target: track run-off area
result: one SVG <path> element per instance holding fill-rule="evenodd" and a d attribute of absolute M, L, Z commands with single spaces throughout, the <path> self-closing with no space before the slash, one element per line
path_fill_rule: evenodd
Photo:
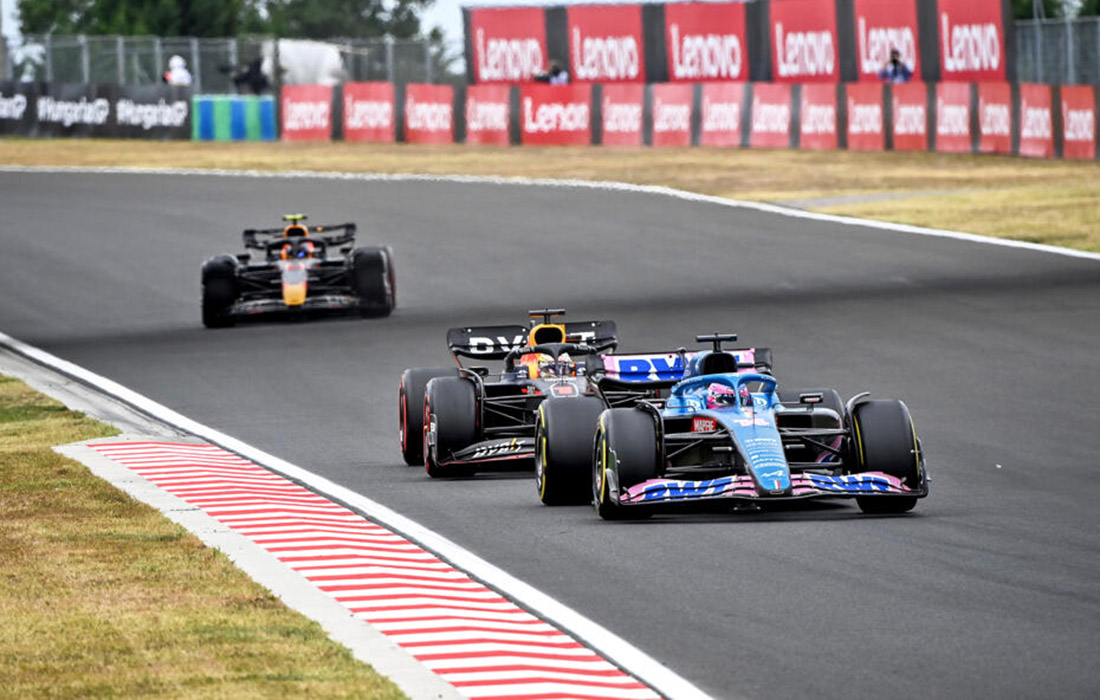
<path fill-rule="evenodd" d="M 165 406 L 368 497 L 431 529 L 612 631 L 715 697 L 1095 697 L 1100 690 L 1100 543 L 1097 400 L 1100 383 L 1100 260 L 1093 256 L 941 236 L 625 188 L 414 178 L 0 171 L 4 272 L 0 277 L 0 331 L 117 382 Z M 618 322 L 622 351 L 673 350 L 700 333 L 736 331 L 745 345 L 772 347 L 781 387 L 836 386 L 845 398 L 860 391 L 907 401 L 927 455 L 932 494 L 904 517 L 869 517 L 841 501 L 752 514 L 664 516 L 640 523 L 603 523 L 589 507 L 545 508 L 538 501 L 530 473 L 435 481 L 402 464 L 397 443 L 396 389 L 402 368 L 447 364 L 444 335 L 448 326 L 524 322 L 527 308 L 564 305 L 570 319 L 609 318 Z M 360 243 L 394 246 L 399 309 L 388 319 L 245 324 L 218 332 L 202 328 L 199 316 L 199 267 L 210 255 L 238 252 L 243 228 L 274 225 L 289 211 L 309 213 L 312 223 L 358 222 Z"/>

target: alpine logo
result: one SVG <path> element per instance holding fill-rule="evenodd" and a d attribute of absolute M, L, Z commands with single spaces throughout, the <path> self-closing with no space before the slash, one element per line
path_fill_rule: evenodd
<path fill-rule="evenodd" d="M 0 92 L 0 119 L 11 120 L 22 120 L 26 111 L 27 99 L 24 95 L 16 95 L 6 98 Z"/>
<path fill-rule="evenodd" d="M 387 129 L 393 127 L 393 106 L 391 102 L 383 100 L 357 100 L 348 94 L 344 99 L 345 127 L 351 129 Z"/>
<path fill-rule="evenodd" d="M 642 106 L 637 103 L 613 103 L 610 99 L 605 97 L 603 103 L 604 133 L 636 133 L 642 129 Z"/>
<path fill-rule="evenodd" d="M 534 106 L 534 100 L 530 97 L 525 97 L 523 101 L 523 128 L 526 133 L 543 133 L 557 131 L 573 132 L 586 130 L 589 125 L 589 105 L 583 102 L 571 103 L 550 103 L 539 105 L 537 110 Z"/>
<path fill-rule="evenodd" d="M 536 38 L 515 38 L 511 39 L 497 38 L 485 39 L 484 30 L 479 28 L 476 32 L 476 44 L 478 60 L 478 78 L 483 81 L 504 81 L 519 82 L 529 80 L 532 75 L 543 70 L 543 52 L 541 43 Z"/>
<path fill-rule="evenodd" d="M 502 131 L 508 129 L 508 104 L 504 102 L 497 102 L 479 101 L 473 97 L 469 97 L 466 104 L 466 118 L 468 131 Z"/>
<path fill-rule="evenodd" d="M 105 124 L 109 116 L 111 106 L 106 98 L 99 98 L 89 102 L 86 98 L 82 98 L 78 101 L 65 101 L 46 96 L 37 98 L 36 107 L 38 122 L 59 123 L 66 127 L 76 124 L 97 126 Z"/>
<path fill-rule="evenodd" d="M 1021 139 L 1033 139 L 1048 140 L 1052 138 L 1053 131 L 1052 127 L 1051 110 L 1045 108 L 1030 106 L 1025 99 L 1021 101 Z"/>
<path fill-rule="evenodd" d="M 1090 142 L 1094 141 L 1095 123 L 1094 111 L 1090 109 L 1069 109 L 1068 104 L 1064 101 L 1062 105 L 1064 124 L 1064 140 L 1071 142 Z"/>
<path fill-rule="evenodd" d="M 687 34 L 681 37 L 679 24 L 673 23 L 669 28 L 671 43 L 673 74 L 674 79 L 738 79 L 742 77 L 743 62 L 741 40 L 737 34 Z"/>
<path fill-rule="evenodd" d="M 653 128 L 655 133 L 677 132 L 690 131 L 691 104 L 672 104 L 664 103 L 659 98 L 654 101 L 654 121 Z"/>
<path fill-rule="evenodd" d="M 992 23 L 952 25 L 948 13 L 944 12 L 940 14 L 941 34 L 944 71 L 951 73 L 967 71 L 989 71 L 999 69 L 1001 61 L 1001 42 L 998 26 Z"/>
<path fill-rule="evenodd" d="M 322 129 L 329 127 L 330 105 L 328 101 L 295 101 L 285 100 L 284 130 L 292 131 Z"/>
<path fill-rule="evenodd" d="M 861 74 L 877 74 L 882 67 L 890 58 L 891 50 L 896 49 L 900 52 L 902 62 L 910 66 L 914 63 L 916 55 L 916 41 L 912 28 L 908 26 L 896 27 L 873 27 L 868 31 L 866 18 L 858 17 L 858 33 L 860 52 L 859 61 Z"/>
<path fill-rule="evenodd" d="M 778 21 L 775 26 L 775 48 L 779 77 L 835 75 L 835 45 L 832 32 L 828 31 L 789 32 L 785 34 L 783 24 Z"/>
<path fill-rule="evenodd" d="M 970 132 L 970 114 L 968 105 L 958 104 L 949 104 L 941 98 L 937 98 L 936 134 L 942 136 L 967 136 Z"/>
<path fill-rule="evenodd" d="M 632 36 L 583 37 L 579 27 L 574 27 L 572 33 L 572 47 L 575 76 L 578 80 L 628 80 L 637 79 L 640 75 L 640 54 L 636 39 Z"/>
<path fill-rule="evenodd" d="M 702 131 L 706 133 L 735 131 L 739 129 L 741 117 L 741 102 L 713 102 L 704 97 L 702 108 L 703 113 L 702 126 Z"/>

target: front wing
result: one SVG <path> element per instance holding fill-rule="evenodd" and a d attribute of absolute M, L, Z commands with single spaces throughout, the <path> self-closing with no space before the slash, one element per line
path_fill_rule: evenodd
<path fill-rule="evenodd" d="M 799 500 L 815 498 L 889 497 L 894 496 L 922 497 L 927 495 L 927 487 L 911 488 L 896 477 L 880 472 L 868 472 L 856 474 L 835 476 L 812 473 L 791 474 L 792 487 L 789 495 L 779 496 L 759 494 L 749 475 L 734 475 L 704 480 L 652 479 L 620 491 L 619 505 L 644 505 L 698 501 L 713 501 L 723 499 L 758 502 Z"/>
<path fill-rule="evenodd" d="M 438 461 L 440 466 L 474 466 L 534 459 L 535 452 L 535 439 L 531 438 L 507 438 L 484 441 L 464 448 Z"/>
<path fill-rule="evenodd" d="M 308 296 L 302 305 L 294 306 L 288 306 L 278 297 L 254 299 L 237 302 L 230 307 L 227 313 L 232 316 L 243 317 L 265 314 L 352 310 L 358 308 L 358 298 L 352 295 L 338 294 L 323 294 L 325 295 Z"/>

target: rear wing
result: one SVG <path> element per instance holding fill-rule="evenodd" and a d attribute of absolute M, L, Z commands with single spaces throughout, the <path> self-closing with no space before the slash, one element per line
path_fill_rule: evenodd
<path fill-rule="evenodd" d="M 355 240 L 357 230 L 356 223 L 350 223 L 306 226 L 302 225 L 294 226 L 308 229 L 310 240 L 321 242 L 325 246 L 338 246 L 351 243 Z M 274 239 L 283 237 L 287 227 L 264 229 L 245 229 L 242 233 L 243 242 L 246 249 L 267 250 L 270 246 Z"/>
<path fill-rule="evenodd" d="M 586 372 L 602 386 L 637 389 L 667 388 L 684 379 L 689 374 L 693 376 L 709 373 L 700 369 L 706 367 L 707 357 L 714 354 L 709 351 L 680 351 L 637 354 L 626 354 L 591 356 L 587 358 Z M 724 368 L 720 371 L 755 371 L 767 352 L 767 362 L 770 366 L 770 352 L 751 348 L 725 350 L 721 353 L 732 355 L 736 365 Z"/>
<path fill-rule="evenodd" d="M 454 355 L 485 360 L 502 360 L 512 351 L 527 346 L 529 328 L 521 325 L 501 325 L 497 326 L 467 327 L 450 328 L 447 333 L 447 346 Z M 564 323 L 566 337 L 565 342 L 572 343 L 584 343 L 603 350 L 612 349 L 617 346 L 617 329 L 614 321 L 605 320 L 601 321 L 580 321 Z"/>

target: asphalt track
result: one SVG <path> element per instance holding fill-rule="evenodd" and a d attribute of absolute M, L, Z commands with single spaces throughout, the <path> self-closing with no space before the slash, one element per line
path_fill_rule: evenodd
<path fill-rule="evenodd" d="M 1100 692 L 1100 409 L 1100 261 L 816 221 L 635 193 L 479 184 L 295 180 L 155 175 L 0 173 L 0 330 L 124 384 L 182 413 L 368 495 L 450 538 L 613 630 L 718 697 L 1096 697 Z M 525 308 L 564 305 L 572 318 L 614 318 L 625 350 L 675 349 L 700 332 L 736 330 L 746 344 L 772 347 L 783 386 L 835 386 L 846 396 L 862 390 L 907 400 L 926 449 L 934 490 L 910 516 L 869 518 L 852 505 L 821 505 L 768 513 L 661 517 L 645 523 L 605 524 L 588 507 L 545 509 L 527 475 L 445 481 L 401 465 L 396 439 L 396 382 L 403 367 L 447 364 L 443 336 L 449 325 L 522 322 Z M 203 330 L 199 321 L 199 266 L 211 254 L 237 251 L 241 228 L 270 224 L 290 210 L 309 212 L 315 222 L 358 221 L 362 240 L 393 244 L 398 262 L 399 310 L 390 319 L 251 324 L 223 331 Z"/>

